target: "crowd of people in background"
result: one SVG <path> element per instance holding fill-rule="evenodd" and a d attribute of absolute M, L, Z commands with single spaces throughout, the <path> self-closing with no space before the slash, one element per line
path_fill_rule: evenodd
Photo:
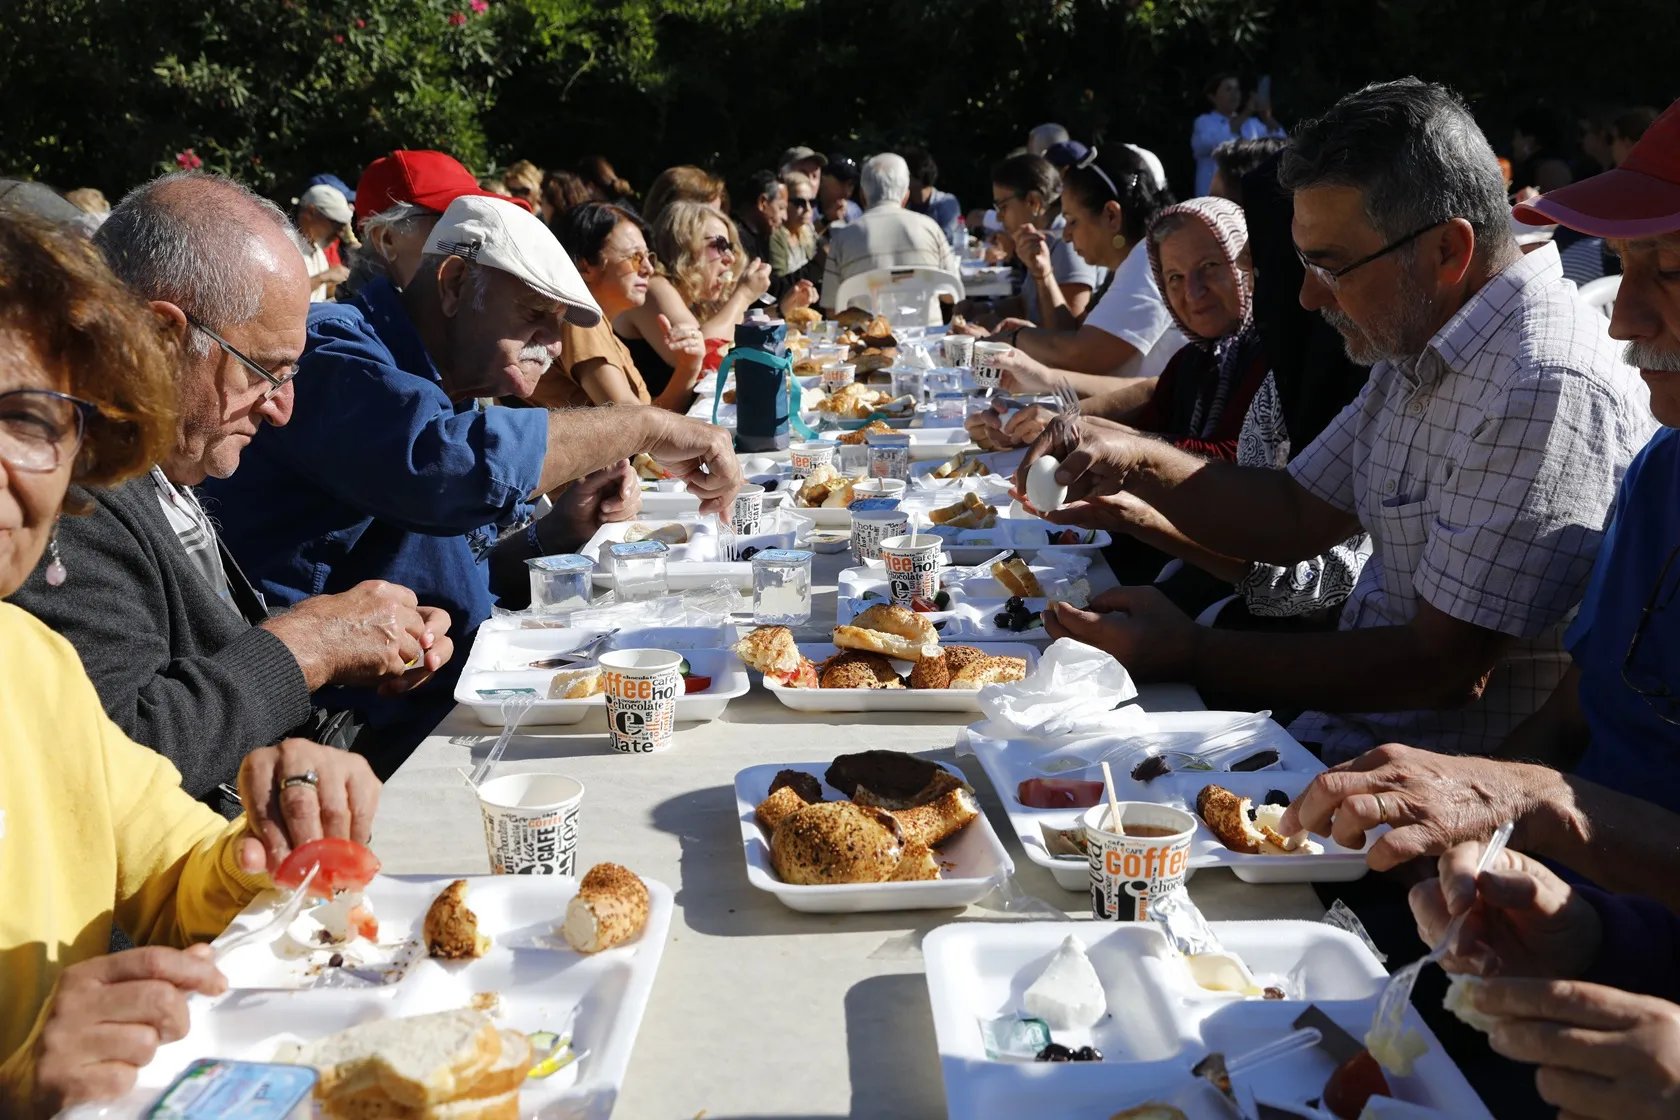
<path fill-rule="evenodd" d="M 1680 1091 L 1680 929 L 1672 837 L 1680 823 L 1680 634 L 1671 618 L 1680 538 L 1680 107 L 1595 112 L 1578 126 L 1544 105 L 1519 113 L 1503 159 L 1453 93 L 1415 78 L 1374 84 L 1286 131 L 1268 84 L 1215 74 L 1189 140 L 1196 171 L 1181 202 L 1155 152 L 1042 123 L 989 167 L 990 199 L 966 212 L 924 146 L 852 157 L 797 144 L 737 183 L 693 164 L 666 168 L 639 192 L 599 154 L 547 171 L 526 158 L 482 176 L 441 151 L 392 150 L 347 179 L 315 175 L 286 209 L 226 177 L 189 170 L 134 187 L 113 206 L 99 191 L 0 180 L 0 833 L 41 839 L 0 849 L 8 906 L 0 921 L 0 1113 L 30 1115 L 113 1094 L 184 1021 L 186 993 L 218 991 L 219 975 L 193 944 L 217 933 L 293 844 L 327 833 L 367 839 L 380 786 L 448 710 L 465 651 L 494 608 L 526 605 L 525 560 L 568 551 L 640 508 L 632 457 L 647 453 L 718 513 L 742 484 L 729 432 L 686 415 L 748 316 L 868 306 L 863 279 L 886 268 L 960 280 L 966 264 L 1008 270 L 1010 295 L 940 304 L 949 331 L 1007 344 L 1000 372 L 1007 393 L 1062 398 L 977 408 L 966 425 L 981 447 L 1057 455 L 1071 498 L 1050 520 L 1113 532 L 1108 559 L 1123 585 L 1081 608 L 1053 603 L 1045 628 L 1113 653 L 1137 679 L 1190 681 L 1214 707 L 1269 708 L 1329 764 L 1284 820 L 1358 846 L 1369 828 L 1391 827 L 1370 852 L 1379 871 L 1427 858 L 1434 873 L 1337 889 L 1399 960 L 1475 903 L 1469 937 L 1507 966 L 1475 998 L 1506 1020 L 1492 1049 L 1542 1071 L 1511 1100 L 1600 1117 Z M 106 1021 L 127 986 L 163 984 L 171 996 L 139 1041 Z M 1466 1069 L 1515 1070 L 1431 1016 Z M 1477 880 L 1480 847 L 1505 819 L 1518 824 L 1510 855 Z M 1611 321 L 1580 292 L 1618 275 Z"/>

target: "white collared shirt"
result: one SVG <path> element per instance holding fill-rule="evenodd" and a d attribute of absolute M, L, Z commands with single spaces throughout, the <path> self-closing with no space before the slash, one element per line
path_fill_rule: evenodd
<path fill-rule="evenodd" d="M 1420 598 L 1453 618 L 1515 638 L 1477 703 L 1449 710 L 1353 714 L 1306 713 L 1291 726 L 1298 739 L 1323 743 L 1325 762 L 1337 762 L 1389 741 L 1454 753 L 1487 754 L 1544 702 L 1568 666 L 1562 631 L 1581 601 L 1617 487 L 1629 462 L 1656 428 L 1638 372 L 1623 363 L 1602 315 L 1580 303 L 1551 245 L 1524 256 L 1482 286 L 1410 364 L 1377 363 L 1360 395 L 1286 468 L 1304 488 L 1335 507 L 1357 514 L 1375 549 L 1343 611 L 1341 629 L 1405 624 L 1415 616 Z"/>

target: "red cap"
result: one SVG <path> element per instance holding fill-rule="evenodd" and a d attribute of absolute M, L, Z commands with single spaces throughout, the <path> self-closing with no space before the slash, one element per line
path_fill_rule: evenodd
<path fill-rule="evenodd" d="M 442 152 L 427 150 L 397 150 L 369 164 L 357 186 L 354 221 L 357 228 L 368 217 L 400 203 L 408 203 L 441 213 L 457 198 L 464 196 L 504 197 L 480 188 L 472 173 L 456 159 Z M 532 208 L 523 200 L 509 199 L 527 210 Z"/>
<path fill-rule="evenodd" d="M 1560 224 L 1589 235 L 1623 239 L 1652 237 L 1680 231 L 1680 101 L 1676 101 L 1648 128 L 1619 167 L 1550 192 L 1515 206 L 1513 214 L 1518 221 L 1533 225 Z"/>

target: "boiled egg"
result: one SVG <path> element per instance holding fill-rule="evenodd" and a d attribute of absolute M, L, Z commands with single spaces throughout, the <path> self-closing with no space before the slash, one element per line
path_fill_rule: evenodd
<path fill-rule="evenodd" d="M 1055 456 L 1047 454 L 1036 460 L 1029 468 L 1025 483 L 1025 493 L 1028 503 L 1040 513 L 1046 513 L 1058 508 L 1065 503 L 1068 491 L 1067 487 L 1058 485 L 1054 477 L 1061 463 Z"/>

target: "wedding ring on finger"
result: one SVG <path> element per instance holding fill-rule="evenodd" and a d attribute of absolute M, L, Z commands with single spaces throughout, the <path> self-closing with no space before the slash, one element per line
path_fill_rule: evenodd
<path fill-rule="evenodd" d="M 1387 809 L 1382 794 L 1379 793 L 1374 795 L 1379 817 L 1379 823 L 1387 824 Z"/>
<path fill-rule="evenodd" d="M 312 788 L 318 788 L 319 780 L 317 772 L 312 767 L 301 774 L 285 777 L 281 783 L 282 791 L 297 786 L 308 786 Z"/>

